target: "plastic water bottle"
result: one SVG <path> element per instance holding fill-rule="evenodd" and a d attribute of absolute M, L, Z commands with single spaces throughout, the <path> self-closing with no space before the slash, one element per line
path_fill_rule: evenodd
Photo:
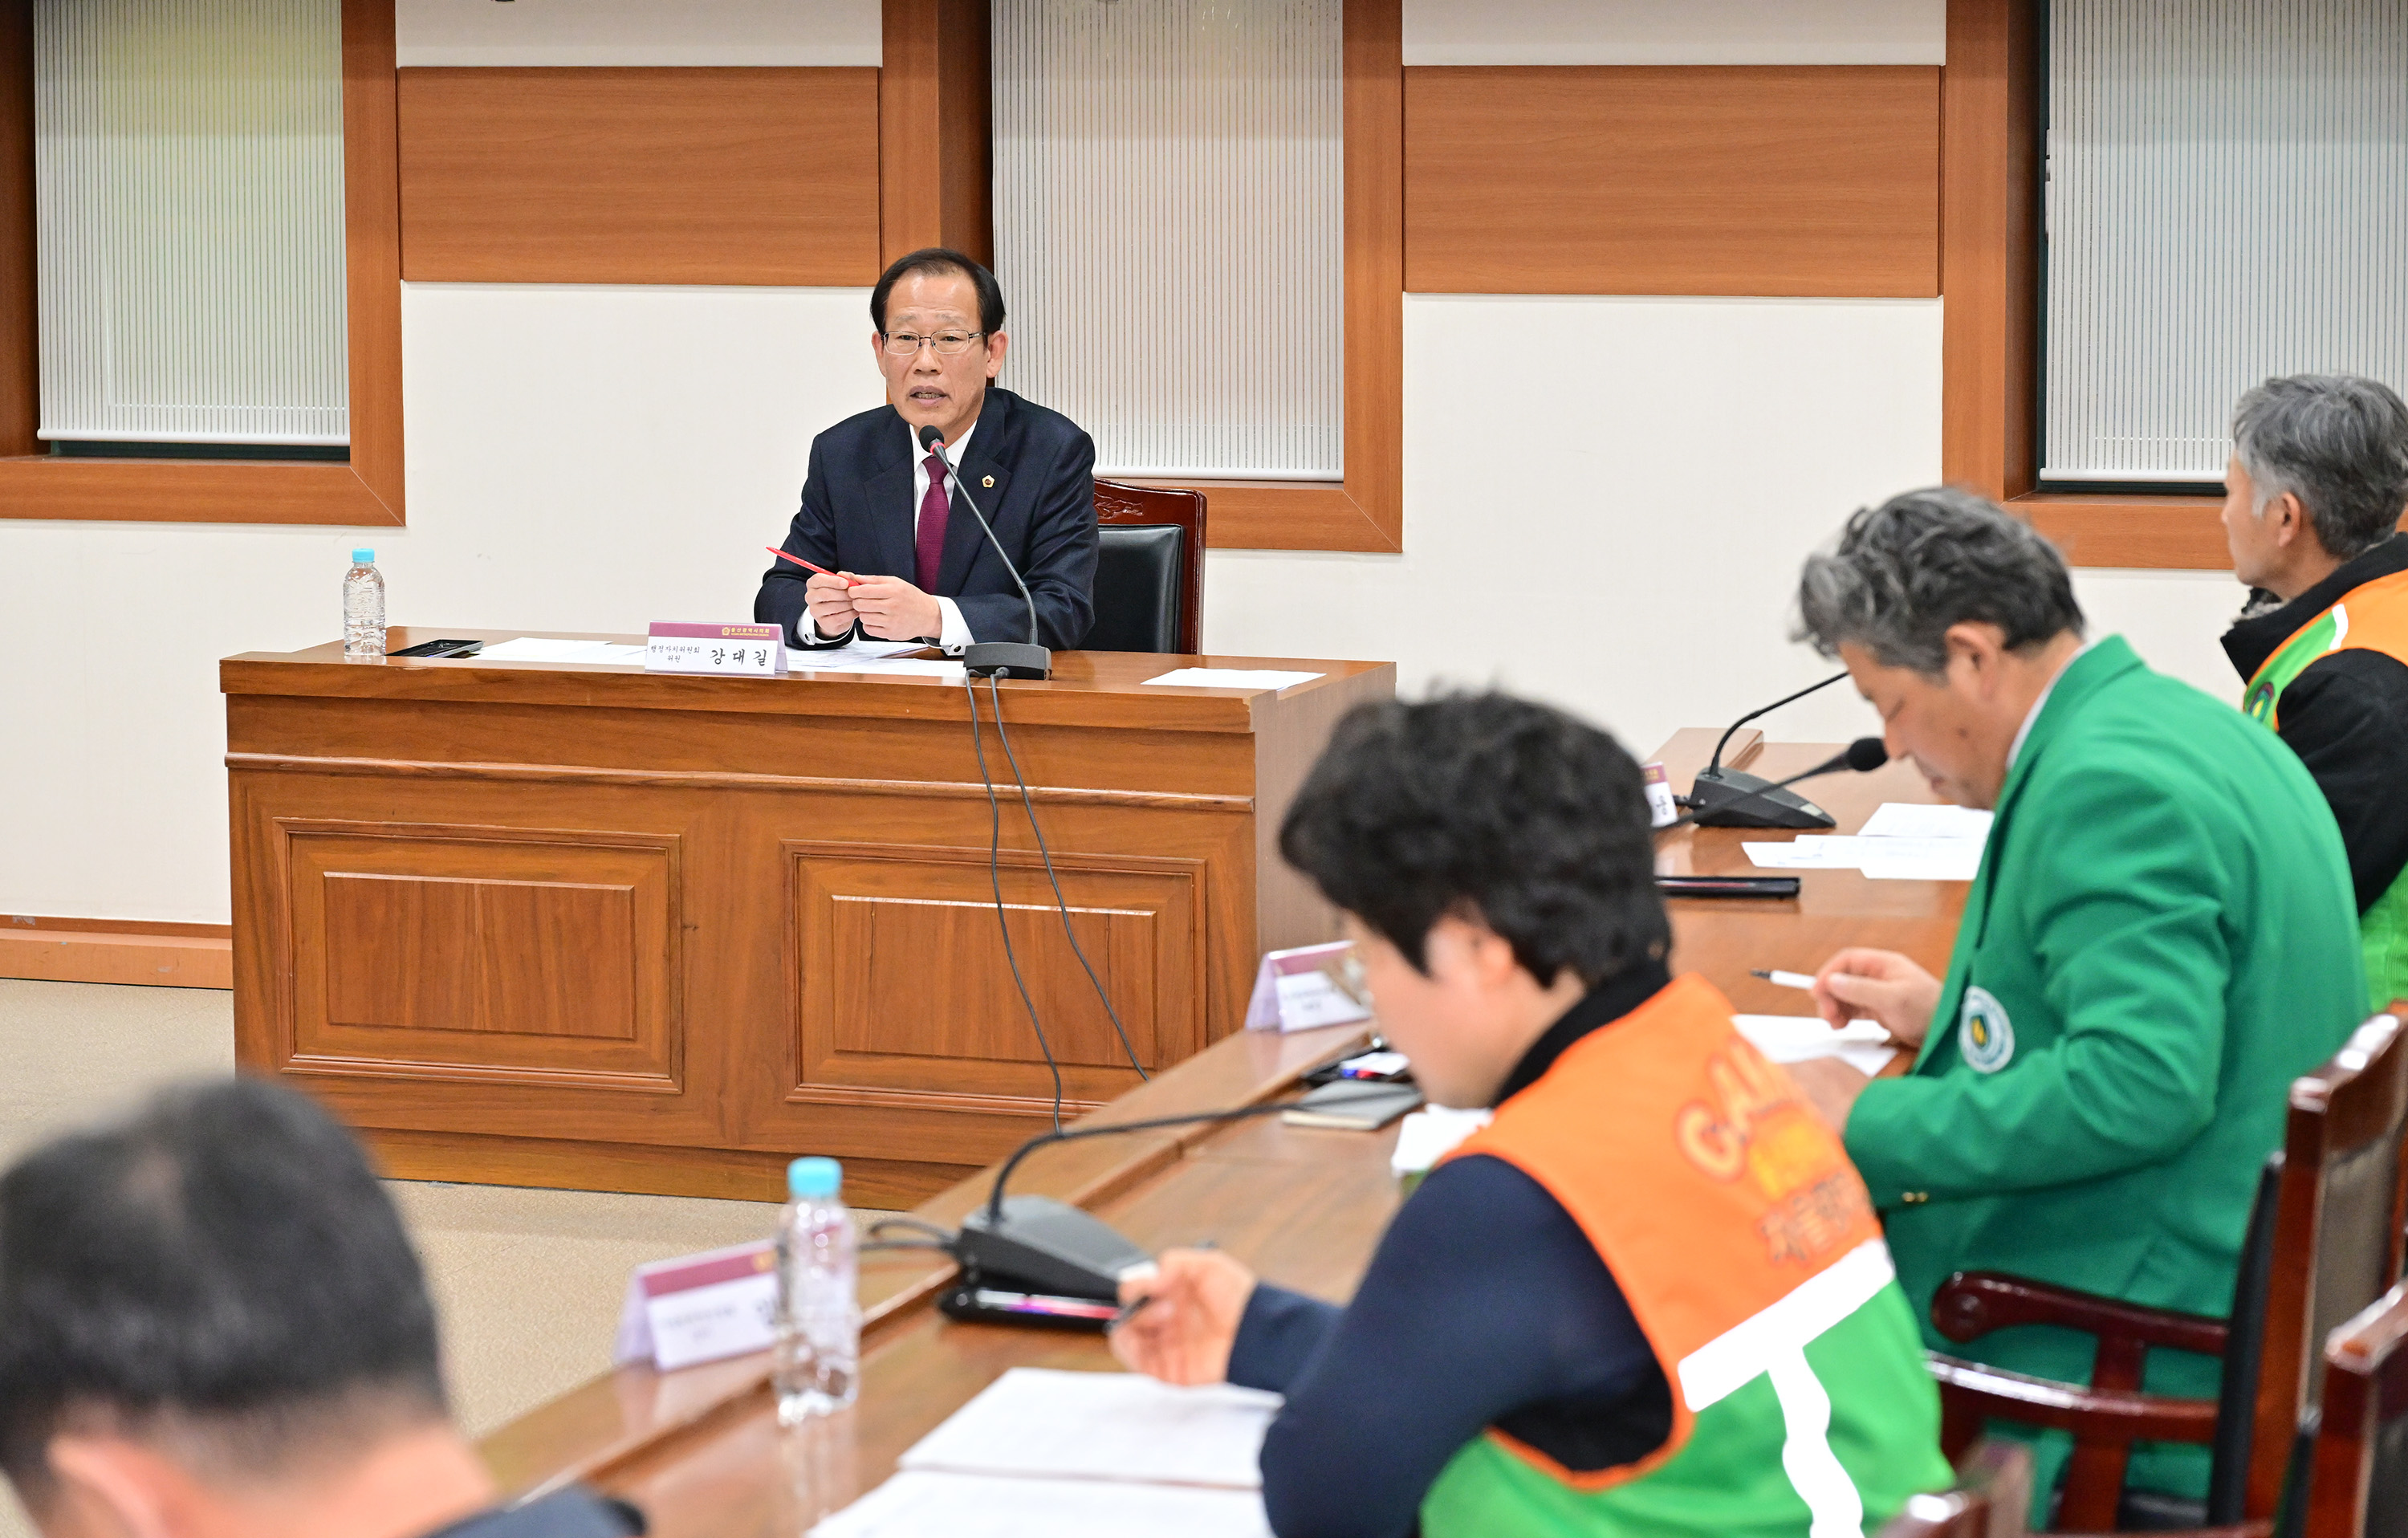
<path fill-rule="evenodd" d="M 344 577 L 344 654 L 347 659 L 382 658 L 386 651 L 384 584 L 373 563 L 376 553 L 367 549 L 356 549 L 351 553 L 353 564 Z"/>
<path fill-rule="evenodd" d="M 838 1161 L 823 1157 L 794 1159 L 787 1170 L 790 1200 L 782 1212 L 779 1233 L 779 1310 L 774 1380 L 781 1423 L 790 1426 L 848 1407 L 857 1399 L 860 1322 L 855 1241 L 852 1219 L 840 1197 L 841 1172 Z"/>

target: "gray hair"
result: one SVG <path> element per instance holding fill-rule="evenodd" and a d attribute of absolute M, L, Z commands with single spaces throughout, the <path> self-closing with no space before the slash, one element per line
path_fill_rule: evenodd
<path fill-rule="evenodd" d="M 2408 406 L 2384 383 L 2355 376 L 2335 374 L 2270 379 L 2243 396 L 2233 417 L 2234 453 L 2253 482 L 2256 514 L 2285 492 L 2298 496 L 2319 543 L 2331 555 L 2346 560 L 2379 543 L 2395 530 L 2408 503 Z"/>
<path fill-rule="evenodd" d="M 1810 641 L 1825 657 L 1836 657 L 1842 642 L 1862 646 L 1883 666 L 1907 668 L 1935 679 L 1947 669 L 1946 630 L 1962 622 L 1998 625 L 2009 650 L 2037 646 L 2069 631 L 2080 635 L 2085 624 L 2062 555 L 2029 525 L 1977 495 L 1953 486 L 1909 491 L 1852 515 L 1831 553 L 1810 555 L 1801 573 L 1793 639 Z"/>

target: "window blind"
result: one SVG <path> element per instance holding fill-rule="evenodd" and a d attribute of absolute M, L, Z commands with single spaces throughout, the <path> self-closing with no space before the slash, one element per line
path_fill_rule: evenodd
<path fill-rule="evenodd" d="M 992 13 L 996 262 L 1011 310 L 1005 383 L 1078 420 L 1096 438 L 1103 474 L 1337 480 L 1342 476 L 1342 130 L 1340 0 L 1245 0 L 1202 7 L 1177 0 L 996 0 Z"/>
<path fill-rule="evenodd" d="M 37 296 L 40 348 L 40 436 L 45 438 L 324 445 L 348 442 L 339 0 L 35 0 Z"/>
<path fill-rule="evenodd" d="M 2141 482 L 2220 480 L 2229 454 L 2229 414 L 2240 395 L 2268 376 L 2348 370 L 2408 387 L 2408 8 L 2392 0 L 2054 0 L 2049 12 L 2043 480 Z"/>

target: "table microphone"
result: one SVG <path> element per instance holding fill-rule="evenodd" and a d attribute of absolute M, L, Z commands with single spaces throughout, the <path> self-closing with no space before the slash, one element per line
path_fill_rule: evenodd
<path fill-rule="evenodd" d="M 1240 1120 L 1293 1110 L 1296 1100 L 1282 1100 L 1227 1110 L 1049 1131 L 1025 1142 L 999 1168 L 988 1202 L 966 1215 L 949 1248 L 959 1264 L 990 1283 L 1059 1296 L 1117 1301 L 1121 1274 L 1154 1258 L 1150 1254 L 1107 1224 L 1071 1204 L 1037 1195 L 1006 1196 L 1006 1184 L 1023 1159 L 1039 1148 L 1054 1143 L 1175 1127 Z"/>
<path fill-rule="evenodd" d="M 1713 810 L 1727 815 L 1727 821 L 1709 822 L 1704 812 L 1695 810 L 1656 831 L 1665 831 L 1688 825 L 1753 827 L 1796 827 L 1799 824 L 1752 820 L 1756 812 L 1742 803 L 1761 798 L 1766 813 L 1785 813 L 1791 802 L 1825 818 L 1821 823 L 1801 826 L 1835 826 L 1828 815 L 1799 798 L 1784 794 L 1784 787 L 1803 780 L 1843 770 L 1866 772 L 1881 768 L 1890 759 L 1883 738 L 1866 737 L 1853 740 L 1846 749 L 1811 769 L 1775 783 L 1767 783 L 1754 776 L 1740 775 L 1734 778 L 1755 782 L 1756 789 L 1739 791 L 1716 802 Z"/>
<path fill-rule="evenodd" d="M 1844 670 L 1736 719 L 1719 740 L 1708 766 L 1696 776 L 1686 803 L 1693 811 L 1678 826 L 1694 821 L 1698 826 L 1768 828 L 1828 828 L 1836 826 L 1830 815 L 1800 796 L 1765 793 L 1779 789 L 1762 777 L 1721 768 L 1721 754 L 1741 726 L 1850 676 Z M 1808 776 L 1800 775 L 1781 783 L 1784 785 Z"/>
<path fill-rule="evenodd" d="M 1024 579 L 975 502 L 948 453 L 939 429 L 931 424 L 920 427 L 917 438 L 924 451 L 934 453 L 945 467 L 953 489 L 957 492 L 1018 586 L 1029 613 L 1029 638 L 1027 643 L 975 642 L 965 648 L 963 658 L 967 673 L 972 677 L 1010 677 L 1041 679 L 1050 677 L 1050 651 L 1039 643 L 1038 612 Z"/>

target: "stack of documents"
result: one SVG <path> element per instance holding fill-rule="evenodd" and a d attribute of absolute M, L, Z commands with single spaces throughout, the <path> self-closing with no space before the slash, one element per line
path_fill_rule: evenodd
<path fill-rule="evenodd" d="M 1954 806 L 1885 802 L 1856 836 L 1800 836 L 1791 842 L 1748 841 L 1742 845 L 1754 865 L 1764 869 L 1791 870 L 1856 869 L 1870 879 L 1971 881 L 1976 873 L 1992 818 L 1990 812 Z"/>
<path fill-rule="evenodd" d="M 858 639 L 839 646 L 786 649 L 789 671 L 834 670 L 955 678 L 966 677 L 963 662 L 910 655 L 928 649 L 918 641 L 900 642 Z"/>
<path fill-rule="evenodd" d="M 1142 682 L 1146 684 L 1276 691 L 1322 677 L 1321 672 L 1271 669 L 1246 669 L 1202 668 L 1179 668 Z"/>
<path fill-rule="evenodd" d="M 485 645 L 474 656 L 459 659 L 474 663 L 498 661 L 590 664 L 618 664 L 641 663 L 647 650 L 644 645 L 592 640 L 524 637 Z"/>
<path fill-rule="evenodd" d="M 1269 1538 L 1257 1470 L 1261 1441 L 1281 1402 L 1279 1396 L 1226 1386 L 1180 1389 L 1140 1375 L 1022 1368 L 1010 1370 L 904 1455 L 894 1478 L 811 1530 L 813 1538 L 955 1538 L 970 1532 L 1004 1538 L 1083 1538 L 1144 1533 L 1168 1538 Z"/>

